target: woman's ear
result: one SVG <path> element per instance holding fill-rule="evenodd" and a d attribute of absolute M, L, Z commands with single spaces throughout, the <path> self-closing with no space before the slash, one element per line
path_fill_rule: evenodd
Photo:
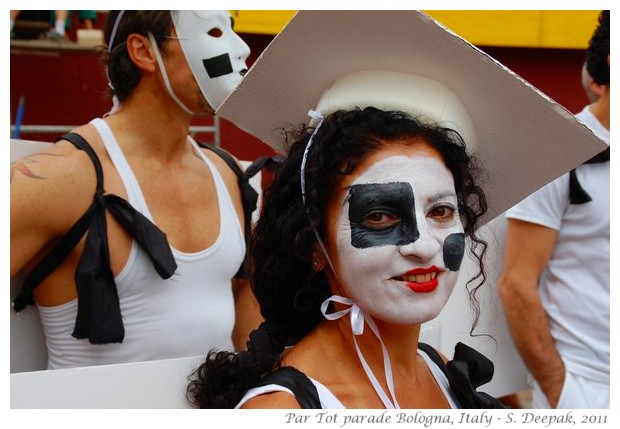
<path fill-rule="evenodd" d="M 133 33 L 128 36 L 126 44 L 128 54 L 131 60 L 136 66 L 140 70 L 153 73 L 156 69 L 156 59 L 155 54 L 148 37 L 137 33 Z"/>

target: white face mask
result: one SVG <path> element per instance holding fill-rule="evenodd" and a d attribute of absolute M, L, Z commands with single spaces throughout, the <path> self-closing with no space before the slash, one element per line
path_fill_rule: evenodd
<path fill-rule="evenodd" d="M 440 158 L 433 151 L 412 152 L 413 156 L 388 156 L 378 161 L 353 180 L 342 202 L 342 208 L 336 233 L 336 242 L 340 272 L 338 277 L 344 294 L 375 319 L 397 324 L 418 324 L 434 319 L 444 307 L 455 285 L 464 250 L 464 237 L 452 175 Z"/>
<path fill-rule="evenodd" d="M 247 69 L 246 60 L 250 53 L 250 49 L 244 41 L 233 31 L 231 14 L 226 11 L 186 11 L 182 10 L 176 12 L 174 20 L 175 29 L 182 49 L 196 81 L 207 101 L 212 108 L 216 110 L 241 81 Z"/>

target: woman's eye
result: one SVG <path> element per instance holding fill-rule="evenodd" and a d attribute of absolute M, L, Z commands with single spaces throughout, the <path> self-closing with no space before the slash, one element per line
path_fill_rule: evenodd
<path fill-rule="evenodd" d="M 213 28 L 207 32 L 208 35 L 212 37 L 217 38 L 221 37 L 223 34 L 222 30 L 218 28 Z"/>
<path fill-rule="evenodd" d="M 447 206 L 438 206 L 431 209 L 428 214 L 428 217 L 441 221 L 448 221 L 453 219 L 455 211 L 453 207 Z"/>
<path fill-rule="evenodd" d="M 369 228 L 374 229 L 383 229 L 391 227 L 399 223 L 400 219 L 399 217 L 390 213 L 382 212 L 369 212 L 364 218 L 364 225 Z"/>

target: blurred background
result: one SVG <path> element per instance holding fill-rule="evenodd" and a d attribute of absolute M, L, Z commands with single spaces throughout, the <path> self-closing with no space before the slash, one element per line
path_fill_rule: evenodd
<path fill-rule="evenodd" d="M 103 30 L 108 11 L 71 11 L 67 21 L 65 40 L 58 40 L 43 37 L 53 26 L 53 11 L 22 11 L 17 18 L 11 37 L 10 58 L 10 104 L 12 137 L 29 140 L 50 141 L 69 130 L 109 111 L 112 102 L 106 97 L 107 85 L 98 50 L 103 43 Z M 581 69 L 588 40 L 595 27 L 598 11 L 569 10 L 468 11 L 424 11 L 451 30 L 493 57 L 573 113 L 578 112 L 588 101 L 581 85 Z M 270 148 L 226 121 L 207 117 L 196 117 L 192 125 L 192 133 L 197 139 L 222 146 L 240 159 L 249 160 L 272 153 Z M 231 10 L 235 20 L 235 29 L 252 49 L 248 65 L 252 64 L 273 38 L 296 12 L 280 10 Z M 84 19 L 84 12 L 92 12 L 94 19 Z"/>

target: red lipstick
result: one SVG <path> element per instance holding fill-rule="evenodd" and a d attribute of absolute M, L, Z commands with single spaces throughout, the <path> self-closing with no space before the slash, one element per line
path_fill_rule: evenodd
<path fill-rule="evenodd" d="M 406 272 L 401 278 L 406 282 L 408 287 L 415 293 L 429 293 L 434 291 L 438 285 L 438 275 L 441 270 L 434 266 L 427 268 L 419 268 Z M 417 279 L 413 280 L 414 275 Z M 424 281 L 421 281 L 423 277 Z"/>

